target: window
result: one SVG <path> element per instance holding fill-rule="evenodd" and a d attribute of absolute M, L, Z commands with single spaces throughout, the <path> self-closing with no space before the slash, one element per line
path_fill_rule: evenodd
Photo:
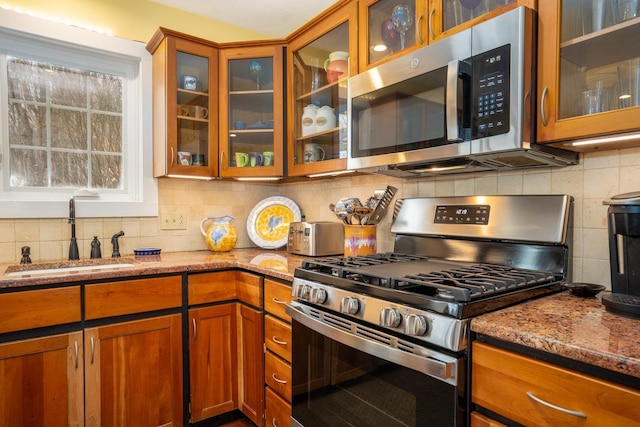
<path fill-rule="evenodd" d="M 157 216 L 157 182 L 152 178 L 151 117 L 151 59 L 143 44 L 0 10 L 0 162 L 0 217 L 9 218 L 37 217 L 65 217 L 68 213 L 68 201 L 71 195 L 77 195 L 78 216 L 90 217 Z"/>

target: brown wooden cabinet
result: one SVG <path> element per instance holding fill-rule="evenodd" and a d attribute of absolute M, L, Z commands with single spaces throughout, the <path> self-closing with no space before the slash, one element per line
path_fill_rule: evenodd
<path fill-rule="evenodd" d="M 428 14 L 427 0 L 409 0 L 405 1 L 391 0 L 359 0 L 358 5 L 358 10 L 359 71 L 363 71 L 390 59 L 427 45 L 429 41 L 427 30 Z M 405 14 L 399 7 L 406 7 L 409 13 Z M 404 44 L 400 32 L 404 28 Z"/>
<path fill-rule="evenodd" d="M 85 406 L 86 426 L 116 426 L 135 425 L 158 426 L 179 426 L 183 425 L 182 374 L 182 342 L 181 315 L 177 314 L 102 326 L 85 330 Z"/>
<path fill-rule="evenodd" d="M 535 10 L 539 2 L 536 0 L 490 0 L 473 2 L 467 1 L 433 0 L 429 0 L 428 27 L 428 33 L 429 43 L 431 43 L 459 32 L 472 26 L 520 6 L 525 6 Z"/>
<path fill-rule="evenodd" d="M 188 304 L 195 307 L 189 309 L 190 335 L 190 369 L 191 421 L 196 422 L 238 408 L 251 420 L 260 427 L 263 423 L 264 403 L 263 379 L 264 375 L 262 300 L 262 278 L 254 274 L 236 270 L 191 274 L 188 279 Z"/>
<path fill-rule="evenodd" d="M 473 403 L 521 424 L 529 426 L 550 426 L 567 425 L 594 426 L 640 426 L 640 391 L 629 388 L 561 367 L 479 342 L 474 342 L 472 352 L 472 388 L 471 393 Z M 480 423 L 475 425 L 493 425 Z"/>
<path fill-rule="evenodd" d="M 199 308 L 189 310 L 189 338 L 190 394 L 191 422 L 197 422 L 238 408 L 237 342 L 236 335 L 237 320 L 236 309 L 236 302 L 221 305 Z"/>
<path fill-rule="evenodd" d="M 603 20 L 594 28 L 592 4 L 577 0 L 539 2 L 538 17 L 538 103 L 537 138 L 540 143 L 554 142 L 557 146 L 578 151 L 587 151 L 618 148 L 629 146 L 628 142 L 572 146 L 562 143 L 564 141 L 640 130 L 640 94 L 636 80 L 634 94 L 628 92 L 631 73 L 634 77 L 640 75 L 640 54 L 635 41 L 640 30 L 640 18 L 617 23 L 611 19 L 609 13 L 603 14 Z M 589 101 L 593 98 L 587 90 L 596 92 L 596 104 L 590 105 Z"/>
<path fill-rule="evenodd" d="M 0 426 L 83 426 L 84 422 L 83 386 L 84 382 L 83 347 L 83 338 L 82 331 L 71 333 L 0 344 Z"/>
<path fill-rule="evenodd" d="M 182 374 L 182 317 L 179 313 L 130 321 L 116 321 L 99 326 L 87 328 L 84 333 L 85 351 L 85 408 L 86 426 L 127 425 L 183 425 Z M 181 276 L 171 276 L 136 279 L 85 285 L 85 320 L 106 319 L 161 310 L 176 310 L 182 305 Z"/>
<path fill-rule="evenodd" d="M 240 372 L 239 376 L 240 384 L 240 394 L 239 399 L 241 411 L 253 422 L 259 426 L 263 426 L 264 398 L 263 382 L 264 372 L 263 332 L 263 317 L 262 312 L 239 303 L 238 308 L 238 321 L 239 360 Z"/>
<path fill-rule="evenodd" d="M 279 43 L 262 43 L 252 42 L 234 44 L 220 50 L 220 68 L 219 72 L 220 84 L 219 141 L 220 177 L 283 177 L 285 159 L 284 152 L 284 45 Z"/>
<path fill-rule="evenodd" d="M 347 78 L 358 72 L 357 32 L 357 2 L 352 2 L 340 2 L 320 15 L 289 41 L 288 47 L 287 74 L 289 83 L 287 97 L 288 101 L 287 114 L 289 129 L 287 145 L 288 157 L 288 176 L 301 176 L 346 171 L 347 141 Z M 325 64 L 331 69 L 330 57 L 339 59 L 340 67 L 331 72 L 325 71 Z"/>
<path fill-rule="evenodd" d="M 266 400 L 266 416 L 265 421 L 267 425 L 288 425 L 291 412 L 292 386 L 291 353 L 291 318 L 285 311 L 285 304 L 292 300 L 290 285 L 282 283 L 266 278 L 264 282 L 265 318 L 265 364 L 264 377 Z"/>
<path fill-rule="evenodd" d="M 215 43 L 163 28 L 159 28 L 147 45 L 147 49 L 152 53 L 153 105 L 154 176 L 185 176 L 197 178 L 215 178 L 218 174 L 218 50 Z"/>
<path fill-rule="evenodd" d="M 84 382 L 83 339 L 82 330 L 31 339 L 16 340 L 0 344 L 0 426 L 28 425 L 33 426 L 82 426 L 84 422 L 84 401 L 83 386 Z M 15 332 L 81 322 L 81 290 L 79 285 L 52 289 L 0 293 L 0 334 Z"/>

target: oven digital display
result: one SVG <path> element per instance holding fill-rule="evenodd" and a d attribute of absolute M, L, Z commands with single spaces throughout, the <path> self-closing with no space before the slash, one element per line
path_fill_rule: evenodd
<path fill-rule="evenodd" d="M 435 214 L 434 222 L 440 224 L 464 224 L 487 225 L 489 220 L 490 209 L 490 205 L 449 205 L 445 206 L 437 206 Z"/>

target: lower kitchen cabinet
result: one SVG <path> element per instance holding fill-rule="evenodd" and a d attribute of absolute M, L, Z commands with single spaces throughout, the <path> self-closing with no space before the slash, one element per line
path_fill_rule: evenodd
<path fill-rule="evenodd" d="M 191 422 L 201 421 L 239 408 L 257 426 L 263 426 L 264 404 L 263 384 L 264 372 L 262 294 L 262 277 L 242 271 L 230 270 L 188 275 L 188 295 L 190 332 L 189 343 Z"/>
<path fill-rule="evenodd" d="M 83 367 L 83 338 L 82 331 L 71 333 L 0 344 L 0 426 L 4 427 L 15 426 L 46 427 L 63 426 L 80 426 L 84 425 L 83 386 L 84 382 Z"/>
<path fill-rule="evenodd" d="M 266 408 L 265 415 L 267 427 L 280 427 L 289 426 L 291 421 L 291 408 L 290 404 L 279 396 L 273 391 L 271 389 L 267 388 L 265 392 L 266 402 Z"/>
<path fill-rule="evenodd" d="M 191 422 L 197 422 L 232 410 L 237 408 L 238 396 L 236 321 L 236 303 L 225 304 L 189 310 L 189 323 L 190 327 L 189 344 Z"/>
<path fill-rule="evenodd" d="M 597 426 L 640 426 L 640 391 L 623 386 L 486 344 L 474 341 L 472 351 L 472 400 L 474 404 L 526 426 L 544 426 L 577 425 L 582 427 Z M 484 417 L 472 417 L 472 427 L 499 425 Z"/>
<path fill-rule="evenodd" d="M 286 426 L 290 425 L 292 391 L 291 350 L 292 335 L 290 322 L 291 318 L 285 311 L 285 305 L 292 300 L 290 285 L 274 281 L 269 279 L 265 279 L 264 287 L 265 313 L 265 370 L 264 374 L 266 409 L 265 421 L 267 427 Z"/>
<path fill-rule="evenodd" d="M 263 425 L 264 402 L 263 391 L 264 364 L 263 339 L 262 328 L 263 330 L 262 312 L 239 303 L 239 327 L 238 331 L 240 354 L 240 410 L 253 422 L 259 426 Z"/>
<path fill-rule="evenodd" d="M 181 426 L 183 422 L 182 369 L 182 342 L 181 315 L 175 314 L 102 326 L 85 330 L 85 394 L 86 426 Z"/>

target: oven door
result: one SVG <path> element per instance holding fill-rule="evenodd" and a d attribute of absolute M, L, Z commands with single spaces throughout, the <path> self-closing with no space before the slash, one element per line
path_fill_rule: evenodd
<path fill-rule="evenodd" d="M 287 312 L 292 318 L 293 341 L 292 358 L 292 426 L 320 427 L 359 426 L 465 426 L 466 406 L 464 371 L 466 356 L 455 357 L 434 351 L 325 311 L 294 301 L 287 306 Z"/>

